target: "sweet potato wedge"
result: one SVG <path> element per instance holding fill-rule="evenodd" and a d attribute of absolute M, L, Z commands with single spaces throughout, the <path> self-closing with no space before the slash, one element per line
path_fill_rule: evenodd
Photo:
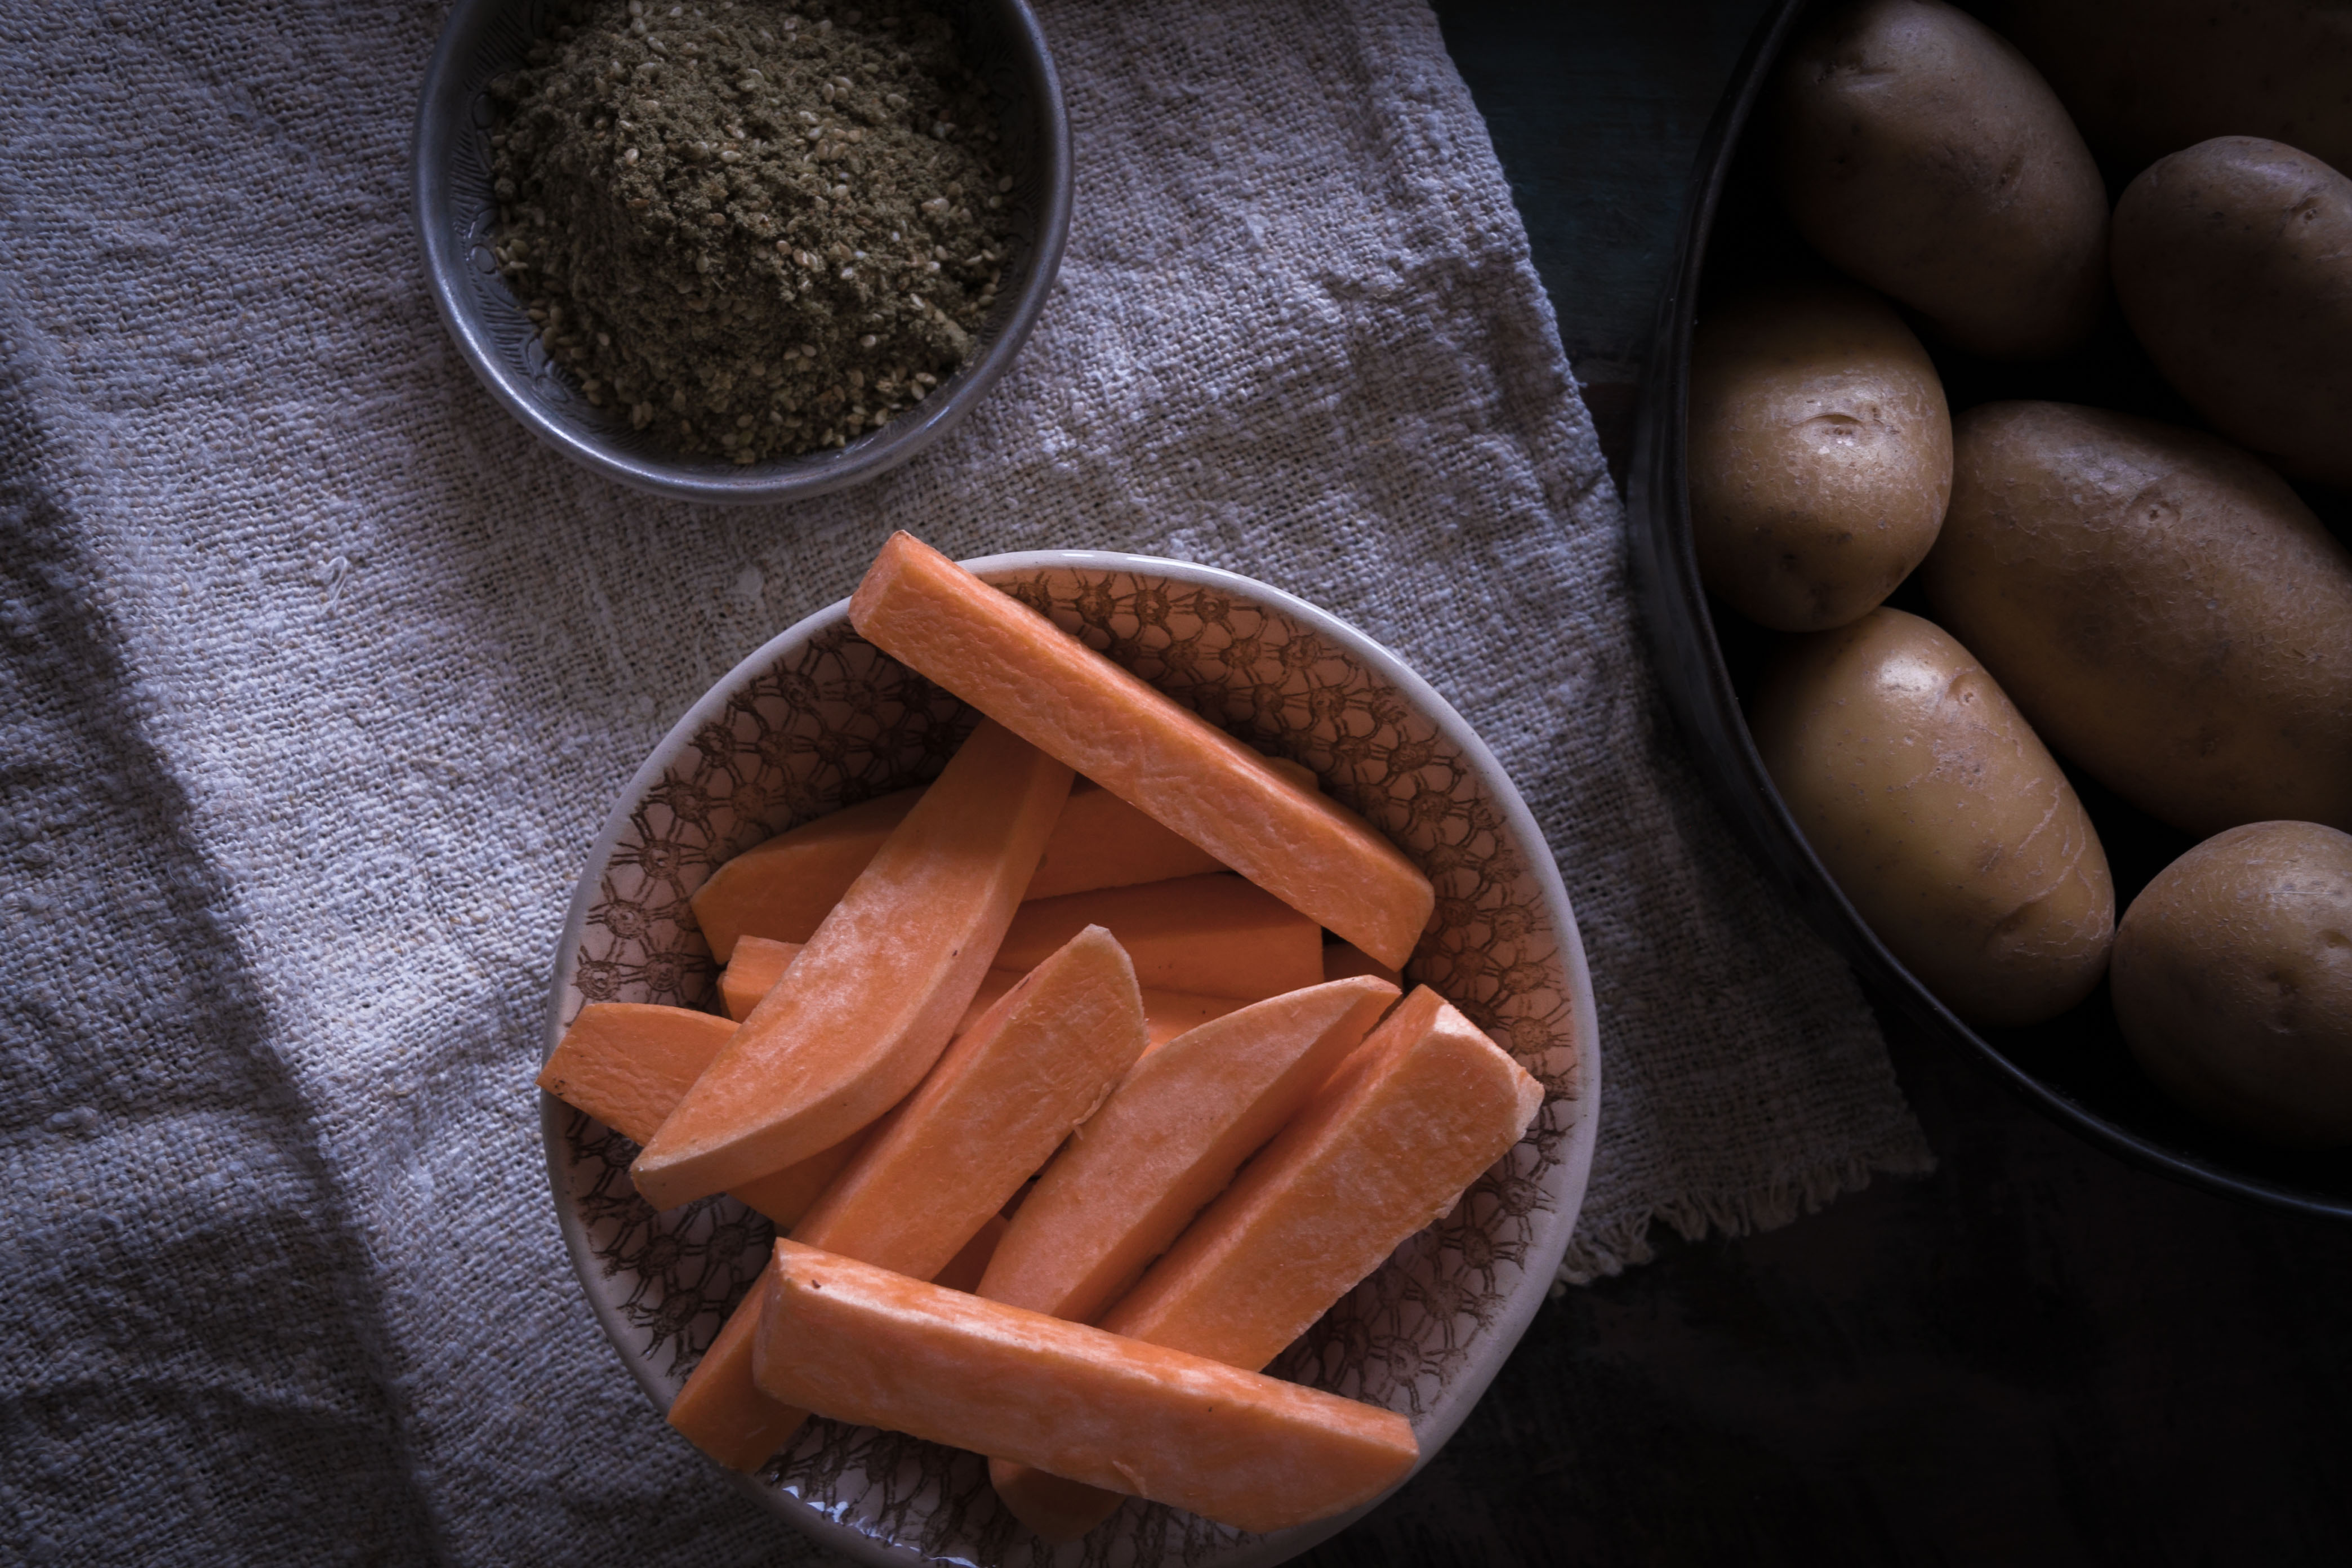
<path fill-rule="evenodd" d="M 1541 1085 L 1433 991 L 1421 986 L 1398 1006 L 1295 1120 L 1100 1321 L 1107 1331 L 1250 1369 L 1263 1367 L 1389 1256 L 1399 1244 L 1451 1206 L 1464 1189 L 1517 1141 L 1543 1102 Z M 1050 1540 L 1075 1539 L 1116 1510 L 1119 1499 L 1104 1491 L 1090 1509 L 1067 1480 L 1000 1458 L 991 1462 L 992 1480 L 1009 1509 Z"/>
<path fill-rule="evenodd" d="M 1083 931 L 1011 989 L 946 1051 L 920 1086 L 864 1140 L 864 1148 L 802 1217 L 793 1234 L 802 1242 L 911 1276 L 971 1289 L 1006 1227 L 997 1212 L 1095 1108 L 1144 1048 L 1146 1032 L 1131 965 L 1109 933 L 1097 927 Z M 715 1347 L 690 1379 L 682 1432 L 732 1468 L 757 1468 L 796 1429 L 801 1413 L 760 1398 L 750 1387 L 750 1363 L 732 1319 L 725 1356 Z M 976 1238 L 986 1236 L 988 1249 L 973 1256 Z"/>
<path fill-rule="evenodd" d="M 693 1010 L 648 1004 L 593 1003 L 585 1005 L 538 1076 L 539 1086 L 640 1144 L 648 1140 L 735 1031 L 728 1020 Z M 862 1133 L 775 1173 L 734 1184 L 729 1194 L 782 1226 L 793 1225 L 848 1161 L 863 1141 Z"/>
<path fill-rule="evenodd" d="M 1335 941 L 1326 944 L 1323 950 L 1323 972 L 1325 980 L 1335 980 L 1359 974 L 1372 974 L 1400 987 L 1402 984 L 1402 971 L 1375 960 L 1350 942 Z"/>
<path fill-rule="evenodd" d="M 1399 1244 L 1449 1209 L 1466 1187 L 1517 1142 L 1542 1105 L 1543 1086 L 1433 991 L 1422 986 L 1408 996 L 1315 1099 L 1102 1320 L 1107 1328 L 1239 1365 L 1264 1366 L 1387 1258 Z"/>
<path fill-rule="evenodd" d="M 800 944 L 747 936 L 740 939 L 721 977 L 721 998 L 730 1018 L 742 1019 L 781 976 Z M 1142 987 L 1141 992 L 1151 1049 L 1244 1004 L 1240 998 L 1157 987 Z M 1022 971 L 992 967 L 984 978 L 957 1030 L 960 1035 L 1020 980 Z"/>
<path fill-rule="evenodd" d="M 753 1381 L 753 1345 L 761 1313 L 765 1281 L 774 1268 L 772 1263 L 733 1310 L 672 1402 L 666 1419 L 705 1454 L 730 1468 L 749 1473 L 761 1468 L 806 1420 L 806 1411 L 773 1399 L 760 1390 Z"/>
<path fill-rule="evenodd" d="M 948 1264 L 934 1278 L 934 1283 L 943 1288 L 973 1294 L 997 1246 L 1010 1224 L 1002 1215 L 991 1215 Z"/>
<path fill-rule="evenodd" d="M 690 908 L 715 960 L 728 963 L 740 936 L 750 934 L 804 943 L 921 796 L 924 786 L 915 786 L 842 807 L 774 836 L 724 862 L 689 898 Z"/>
<path fill-rule="evenodd" d="M 755 1382 L 766 1395 L 831 1417 L 1007 1457 L 1096 1485 L 1118 1487 L 1246 1530 L 1266 1531 L 1308 1522 L 1369 1501 L 1404 1476 L 1419 1453 L 1409 1421 L 1392 1412 L 916 1280 L 782 1240 L 761 1287 L 764 1303 L 754 1342 Z"/>
<path fill-rule="evenodd" d="M 1034 900 L 1225 869 L 1213 857 L 1090 780 L 1081 780 L 1074 788 L 1024 897 Z"/>
<path fill-rule="evenodd" d="M 1145 986 L 1141 990 L 1149 1037 L 1147 1052 L 1157 1048 L 1204 1024 L 1223 1016 L 1247 1004 L 1239 998 Z"/>
<path fill-rule="evenodd" d="M 1141 1059 L 1064 1147 L 1024 1201 L 980 1288 L 983 1296 L 1085 1322 L 1097 1316 L 1232 1179 L 1235 1170 L 1300 1110 L 1397 994 L 1395 987 L 1368 976 L 1310 987 L 1249 1005 L 1193 1030 Z"/>
<path fill-rule="evenodd" d="M 1148 1035 L 1131 964 L 1108 930 L 1091 925 L 1046 959 L 953 1043 L 919 1086 L 888 1118 L 794 1228 L 794 1240 L 921 1279 L 933 1278 L 1093 1111 L 1144 1050 Z"/>
<path fill-rule="evenodd" d="M 691 896 L 691 909 L 715 958 L 726 963 L 744 935 L 804 943 L 923 793 L 918 786 L 848 806 L 767 839 L 726 862 Z M 1035 899 L 1224 869 L 1215 858 L 1099 786 L 1081 778 L 1076 782 L 1024 897 Z"/>
<path fill-rule="evenodd" d="M 741 1021 L 773 987 L 805 944 L 746 935 L 739 939 L 733 955 L 720 975 L 721 1003 L 730 1017 Z M 985 974 L 954 1031 L 961 1035 L 1023 977 L 1024 971 L 991 968 Z"/>
<path fill-rule="evenodd" d="M 780 980 L 804 943 L 745 934 L 738 938 L 719 978 L 721 1004 L 728 1016 L 740 1022 Z"/>
<path fill-rule="evenodd" d="M 1402 966 L 1422 933 L 1434 905 L 1431 883 L 1404 856 L 1361 820 L 1281 775 L 1265 758 L 903 531 L 888 539 L 851 600 L 850 619 L 859 634 L 1382 962 Z"/>
<path fill-rule="evenodd" d="M 762 1304 L 761 1282 L 755 1281 L 682 1388 L 667 1415 L 670 1425 L 703 1451 L 728 1468 L 746 1472 L 758 1471 L 807 1419 L 807 1412 L 772 1399 L 756 1388 L 752 1375 L 752 1339 Z M 971 1293 L 1008 1225 L 1003 1217 L 992 1215 L 936 1277 L 940 1288 Z M 1090 1499 L 1094 1489 L 1082 1489 Z"/>
<path fill-rule="evenodd" d="M 864 871 L 646 1147 L 631 1170 L 641 1195 L 664 1209 L 804 1159 L 871 1122 L 910 1090 L 937 1059 L 981 984 L 1069 789 L 1071 772 L 994 723 L 983 721 Z"/>
<path fill-rule="evenodd" d="M 996 957 L 999 965 L 1023 972 L 1087 924 L 1108 927 L 1131 956 L 1140 984 L 1255 1001 L 1318 983 L 1323 978 L 1321 932 L 1312 921 L 1246 880 L 1228 874 L 1212 874 L 1075 894 L 1024 903 L 1014 916 Z"/>
<path fill-rule="evenodd" d="M 733 1034 L 735 1026 L 725 1018 L 690 1009 L 649 1004 L 591 1002 L 582 1007 L 537 1077 L 541 1088 L 638 1143 L 648 1140 Z"/>

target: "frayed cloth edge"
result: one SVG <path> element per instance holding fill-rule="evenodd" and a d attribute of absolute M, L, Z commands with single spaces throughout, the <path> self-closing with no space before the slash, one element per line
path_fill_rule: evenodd
<path fill-rule="evenodd" d="M 1731 1194 L 1686 1194 L 1633 1211 L 1598 1232 L 1579 1226 L 1557 1271 L 1549 1292 L 1556 1297 L 1570 1286 L 1587 1285 L 1652 1260 L 1656 1253 L 1649 1238 L 1654 1226 L 1663 1221 L 1687 1241 L 1698 1241 L 1712 1234 L 1733 1238 L 1776 1228 L 1816 1212 L 1836 1199 L 1864 1190 L 1879 1175 L 1918 1179 L 1935 1172 L 1937 1161 L 1915 1133 L 1889 1144 L 1857 1152 L 1843 1160 L 1811 1168 L 1759 1188 Z"/>

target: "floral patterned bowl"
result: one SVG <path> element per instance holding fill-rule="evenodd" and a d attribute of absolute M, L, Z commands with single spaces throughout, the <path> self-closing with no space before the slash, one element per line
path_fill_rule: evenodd
<path fill-rule="evenodd" d="M 1218 569 L 1114 553 L 1049 552 L 998 556 L 969 564 L 1215 723 L 1317 772 L 1328 792 L 1384 829 L 1434 880 L 1437 915 L 1407 969 L 1459 1005 L 1546 1084 L 1547 1101 L 1526 1137 L 1442 1220 L 1410 1239 L 1268 1370 L 1407 1415 L 1427 1459 L 1460 1424 L 1541 1304 L 1578 1215 L 1593 1152 L 1599 1068 L 1591 994 L 1577 930 L 1557 868 L 1529 813 L 1489 752 L 1429 686 L 1359 631 L 1286 594 Z M 975 721 L 971 710 L 855 635 L 843 602 L 810 617 L 760 649 L 687 713 L 635 777 L 591 854 L 558 954 L 547 1048 L 588 1000 L 623 1000 L 712 1007 L 717 972 L 688 910 L 687 897 L 725 858 L 797 822 L 936 775 Z M 897 1435 L 814 1420 L 763 1473 L 736 1481 L 828 1546 L 871 1563 L 1128 1568 L 1278 1563 L 1343 1528 L 1356 1514 L 1261 1537 L 1137 1500 L 1080 1542 L 1048 1550 L 997 1505 L 982 1459 Z M 635 1145 L 544 1095 L 542 1121 L 556 1205 L 576 1269 L 593 1310 L 632 1373 L 664 1409 L 768 1256 L 770 1225 L 724 1196 L 658 1215 L 635 1195 L 626 1173 Z"/>

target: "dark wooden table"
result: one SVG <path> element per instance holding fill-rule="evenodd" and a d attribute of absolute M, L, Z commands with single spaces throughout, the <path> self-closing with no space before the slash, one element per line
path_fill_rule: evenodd
<path fill-rule="evenodd" d="M 1930 1179 L 1883 1182 L 1791 1226 L 1760 1237 L 1686 1243 L 1662 1235 L 1660 1260 L 1549 1304 L 1464 1430 L 1399 1498 L 1304 1561 L 1321 1567 L 1570 1563 L 2285 1563 L 2352 1562 L 2352 1228 L 2231 1204 L 2129 1168 L 2042 1119 L 1984 1075 L 1885 1018 L 1898 1073 L 1941 1163 Z M 1580 380 L 1617 461 L 1696 141 L 1762 5 L 1755 3 L 1439 0 L 1447 42 L 1487 118 Z"/>

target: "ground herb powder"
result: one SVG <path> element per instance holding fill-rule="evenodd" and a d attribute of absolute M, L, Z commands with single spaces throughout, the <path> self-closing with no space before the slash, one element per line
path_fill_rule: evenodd
<path fill-rule="evenodd" d="M 625 408 L 632 424 L 685 452 L 746 462 L 845 444 L 916 404 L 958 366 L 995 296 L 1008 236 L 996 126 L 981 83 L 961 66 L 944 18 L 892 5 L 868 11 L 822 4 L 598 0 L 564 8 L 521 68 L 492 82 L 496 258 L 556 362 L 572 373 L 592 405 Z"/>

